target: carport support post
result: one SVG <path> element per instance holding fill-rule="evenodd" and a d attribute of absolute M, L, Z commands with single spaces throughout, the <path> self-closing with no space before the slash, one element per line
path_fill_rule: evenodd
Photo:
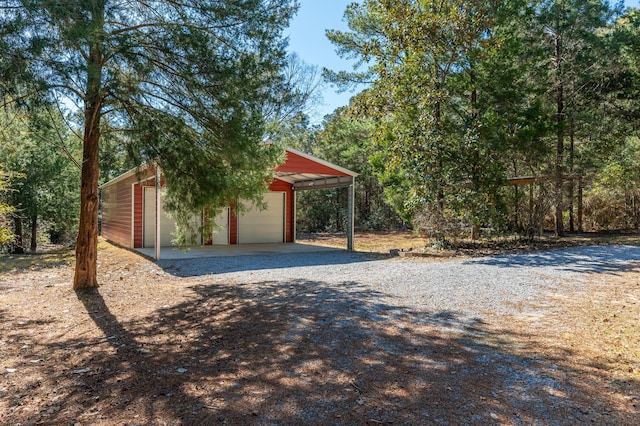
<path fill-rule="evenodd" d="M 347 187 L 348 193 L 348 207 L 347 234 L 347 249 L 353 252 L 354 248 L 354 195 L 355 177 L 354 177 L 351 184 Z"/>
<path fill-rule="evenodd" d="M 156 226 L 155 233 L 155 243 L 154 245 L 155 251 L 154 255 L 156 260 L 160 260 L 161 236 L 160 221 L 161 199 L 161 174 L 160 167 L 156 165 L 155 189 L 156 193 L 155 214 L 156 221 L 155 226 Z"/>
<path fill-rule="evenodd" d="M 297 192 L 295 186 L 293 186 L 293 213 L 292 211 L 293 217 L 293 233 L 292 242 L 296 244 L 297 238 Z"/>

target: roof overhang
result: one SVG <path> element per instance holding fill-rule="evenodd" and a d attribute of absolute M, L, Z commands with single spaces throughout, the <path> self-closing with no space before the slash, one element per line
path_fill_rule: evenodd
<path fill-rule="evenodd" d="M 304 190 L 323 189 L 347 187 L 353 184 L 354 178 L 359 175 L 354 172 L 313 156 L 291 148 L 286 149 L 287 161 L 275 169 L 275 178 L 290 183 L 295 190 Z"/>
<path fill-rule="evenodd" d="M 283 164 L 277 167 L 274 172 L 275 178 L 291 184 L 295 190 L 302 190 L 323 189 L 347 187 L 353 184 L 355 178 L 359 174 L 313 156 L 291 148 L 287 148 L 286 151 L 287 158 Z M 102 184 L 100 188 L 104 188 L 143 171 L 147 167 L 145 165 L 132 169 L 106 183 Z"/>
<path fill-rule="evenodd" d="M 302 173 L 290 173 L 276 172 L 275 177 L 280 180 L 291 183 L 295 190 L 304 190 L 323 189 L 347 187 L 353 184 L 354 176 L 338 176 L 318 174 Z"/>
<path fill-rule="evenodd" d="M 134 168 L 127 171 L 105 183 L 99 185 L 99 189 L 104 189 L 104 188 L 115 184 L 121 181 L 129 178 L 137 174 L 138 174 L 139 181 L 143 181 L 149 177 L 143 175 L 143 171 L 150 167 L 146 164 L 144 164 L 139 167 Z M 156 176 L 153 174 L 152 178 Z"/>

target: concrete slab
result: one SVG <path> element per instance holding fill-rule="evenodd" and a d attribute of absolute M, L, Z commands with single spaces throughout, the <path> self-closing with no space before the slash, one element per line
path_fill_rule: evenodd
<path fill-rule="evenodd" d="M 160 258 L 164 260 L 201 258 L 214 257 L 227 257 L 275 254 L 302 253 L 317 252 L 340 251 L 346 251 L 345 249 L 307 244 L 293 243 L 276 243 L 272 244 L 250 244 L 228 245 L 204 246 L 197 246 L 189 247 L 186 251 L 178 247 L 161 247 Z M 140 248 L 135 250 L 149 257 L 153 258 L 155 254 L 155 248 Z"/>

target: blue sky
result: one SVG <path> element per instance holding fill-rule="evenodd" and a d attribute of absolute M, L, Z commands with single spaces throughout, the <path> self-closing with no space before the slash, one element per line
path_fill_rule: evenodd
<path fill-rule="evenodd" d="M 348 4 L 355 0 L 300 0 L 301 6 L 288 31 L 289 39 L 289 50 L 298 54 L 306 63 L 335 70 L 351 70 L 353 62 L 340 59 L 336 53 L 334 47 L 325 36 L 325 29 L 347 29 L 346 23 L 342 20 L 344 12 Z M 336 93 L 335 89 L 327 85 L 322 94 L 325 103 L 318 108 L 316 113 L 311 117 L 314 122 L 320 121 L 324 115 L 329 114 L 337 108 L 346 105 L 353 94 L 348 92 L 340 94 Z M 626 6 L 636 7 L 640 6 L 640 0 L 624 0 Z"/>
<path fill-rule="evenodd" d="M 298 54 L 306 63 L 335 70 L 348 69 L 352 68 L 351 62 L 342 60 L 336 55 L 334 47 L 325 36 L 325 29 L 349 29 L 342 19 L 346 8 L 354 0 L 300 0 L 301 6 L 289 29 L 289 50 Z M 348 93 L 337 94 L 333 88 L 327 86 L 322 94 L 325 104 L 319 107 L 316 116 L 311 118 L 315 121 L 321 120 L 323 116 L 332 112 L 338 107 L 348 104 L 349 100 L 353 93 Z"/>

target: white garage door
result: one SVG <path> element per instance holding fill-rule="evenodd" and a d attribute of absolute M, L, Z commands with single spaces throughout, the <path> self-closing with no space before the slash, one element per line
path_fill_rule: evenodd
<path fill-rule="evenodd" d="M 144 213 L 143 228 L 144 229 L 143 242 L 144 247 L 155 247 L 155 229 L 156 219 L 155 210 L 156 194 L 155 187 L 144 187 L 144 204 L 143 209 Z M 171 245 L 171 241 L 174 237 L 175 229 L 176 229 L 175 222 L 166 215 L 163 208 L 161 212 L 161 230 L 161 246 L 167 246 Z"/>
<path fill-rule="evenodd" d="M 267 205 L 266 210 L 260 210 L 254 206 L 248 211 L 238 218 L 238 243 L 242 244 L 253 243 L 280 243 L 284 242 L 285 218 L 285 201 L 286 194 L 283 192 L 269 192 L 264 195 L 264 200 Z"/>
<path fill-rule="evenodd" d="M 229 208 L 224 208 L 215 218 L 215 226 L 213 230 L 212 243 L 214 245 L 225 245 L 229 244 Z"/>

